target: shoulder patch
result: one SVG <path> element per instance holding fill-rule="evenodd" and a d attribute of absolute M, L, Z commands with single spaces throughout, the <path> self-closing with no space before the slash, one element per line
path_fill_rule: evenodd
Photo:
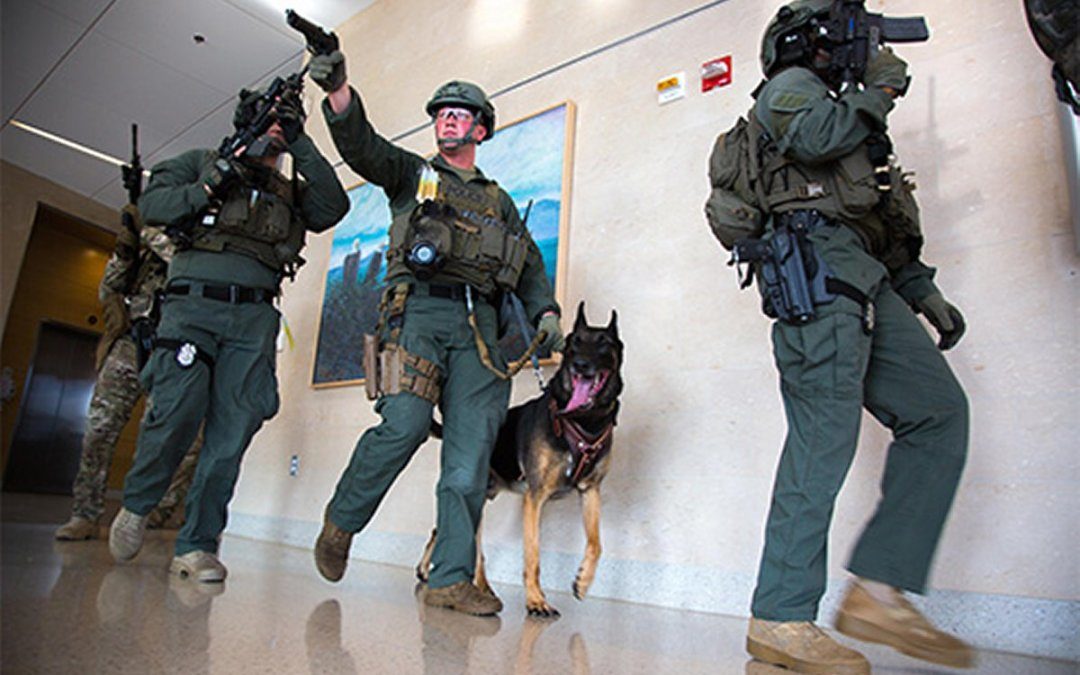
<path fill-rule="evenodd" d="M 785 91 L 779 93 L 769 101 L 769 109 L 780 112 L 791 112 L 799 110 L 803 108 L 811 101 L 811 97 L 803 93 L 789 91 Z"/>

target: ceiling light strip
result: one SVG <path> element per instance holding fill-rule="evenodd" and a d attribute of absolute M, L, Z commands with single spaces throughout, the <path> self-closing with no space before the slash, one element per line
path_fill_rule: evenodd
<path fill-rule="evenodd" d="M 124 166 L 126 162 L 106 154 L 73 141 L 35 127 L 18 120 L 11 120 L 10 125 L 36 135 L 45 139 L 59 144 L 95 158 L 96 159 L 107 162 L 116 166 Z"/>

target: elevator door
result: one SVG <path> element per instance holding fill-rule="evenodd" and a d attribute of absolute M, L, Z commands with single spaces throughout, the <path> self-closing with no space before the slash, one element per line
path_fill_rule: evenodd
<path fill-rule="evenodd" d="M 28 377 L 4 479 L 4 491 L 71 494 L 73 482 L 78 469 L 84 425 L 95 380 L 94 355 L 98 338 L 95 334 L 58 324 L 41 323 L 34 357 Z"/>

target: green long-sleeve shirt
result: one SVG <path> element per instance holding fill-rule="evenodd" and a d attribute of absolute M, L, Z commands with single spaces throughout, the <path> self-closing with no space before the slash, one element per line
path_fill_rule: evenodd
<path fill-rule="evenodd" d="M 203 181 L 217 153 L 208 149 L 195 149 L 154 165 L 147 187 L 139 201 L 139 211 L 148 226 L 166 228 L 172 226 L 197 223 L 211 203 L 203 187 Z M 298 174 L 303 177 L 298 192 L 298 211 L 306 229 L 313 232 L 322 232 L 332 227 L 347 213 L 349 206 L 348 198 L 332 167 L 307 135 L 301 134 L 289 147 Z M 192 249 L 178 252 L 170 263 L 169 278 L 189 278 L 266 288 L 276 288 L 280 270 L 272 269 L 252 257 L 231 251 L 213 252 Z"/>
<path fill-rule="evenodd" d="M 347 108 L 339 114 L 333 112 L 328 100 L 324 100 L 322 108 L 336 146 L 343 159 L 360 176 L 383 189 L 390 203 L 391 212 L 394 218 L 411 213 L 418 205 L 416 198 L 421 168 L 425 161 L 423 157 L 394 144 L 376 132 L 367 117 L 358 93 L 351 89 L 351 100 Z M 515 291 L 522 301 L 528 314 L 534 321 L 547 310 L 558 311 L 539 250 L 523 225 L 512 197 L 499 188 L 499 217 L 512 232 L 521 233 L 527 238 L 528 247 L 524 267 Z M 429 163 L 439 172 L 440 180 L 455 181 L 472 191 L 482 192 L 491 181 L 478 169 L 473 173 L 461 171 L 450 166 L 439 155 Z M 456 282 L 460 281 L 440 273 L 432 280 Z M 398 272 L 391 281 L 401 281 L 411 276 L 408 272 Z"/>
<path fill-rule="evenodd" d="M 895 104 L 891 96 L 880 88 L 868 87 L 834 96 L 824 82 L 810 70 L 802 67 L 790 67 L 768 79 L 758 93 L 753 111 L 781 154 L 797 163 L 818 166 L 833 162 L 854 152 L 866 152 L 865 143 L 872 133 L 886 131 L 888 114 Z M 937 291 L 932 281 L 935 271 L 918 260 L 918 250 L 902 237 L 893 237 L 887 249 L 875 253 L 888 270 L 894 287 L 909 303 Z"/>

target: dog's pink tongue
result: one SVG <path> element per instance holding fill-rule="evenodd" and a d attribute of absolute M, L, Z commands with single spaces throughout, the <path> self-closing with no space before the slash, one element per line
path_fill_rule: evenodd
<path fill-rule="evenodd" d="M 566 413 L 577 409 L 589 403 L 593 381 L 575 376 L 572 381 L 572 391 L 570 399 L 562 412 Z"/>

